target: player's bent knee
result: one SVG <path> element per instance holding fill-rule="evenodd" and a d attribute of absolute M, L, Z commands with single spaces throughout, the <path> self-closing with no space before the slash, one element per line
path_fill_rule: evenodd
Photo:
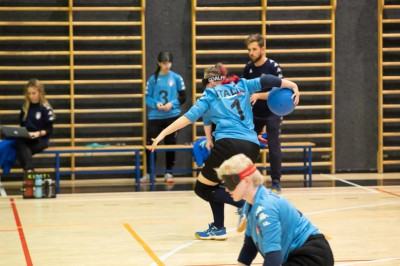
<path fill-rule="evenodd" d="M 197 180 L 194 189 L 195 194 L 197 195 L 204 200 L 208 202 L 211 202 L 212 200 L 213 192 L 214 188 L 213 187 L 202 183 L 198 181 Z"/>

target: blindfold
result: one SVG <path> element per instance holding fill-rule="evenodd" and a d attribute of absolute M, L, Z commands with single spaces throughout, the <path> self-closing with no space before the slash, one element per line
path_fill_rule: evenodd
<path fill-rule="evenodd" d="M 222 175 L 222 180 L 224 181 L 226 188 L 230 191 L 236 190 L 235 189 L 240 182 L 240 181 L 249 176 L 253 174 L 257 169 L 255 165 L 253 164 L 249 166 L 249 167 L 237 174 Z"/>

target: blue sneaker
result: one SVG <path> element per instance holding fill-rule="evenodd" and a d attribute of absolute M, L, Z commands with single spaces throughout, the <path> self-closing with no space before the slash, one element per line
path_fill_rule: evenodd
<path fill-rule="evenodd" d="M 237 227 L 237 232 L 243 232 L 245 230 L 247 222 L 247 220 L 246 216 L 244 212 L 244 206 L 240 208 L 238 208 L 237 213 L 239 215 L 239 219 Z"/>
<path fill-rule="evenodd" d="M 273 180 L 272 183 L 271 191 L 276 193 L 277 194 L 281 194 L 281 189 L 279 180 Z"/>
<path fill-rule="evenodd" d="M 209 228 L 206 230 L 201 232 L 197 232 L 195 233 L 195 237 L 202 240 L 223 240 L 227 239 L 226 228 L 224 227 L 220 228 L 222 229 L 217 229 L 214 225 L 214 223 L 210 223 L 212 224 L 209 224 Z"/>

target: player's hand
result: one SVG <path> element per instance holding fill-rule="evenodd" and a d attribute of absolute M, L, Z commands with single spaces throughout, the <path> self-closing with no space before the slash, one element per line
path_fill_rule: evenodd
<path fill-rule="evenodd" d="M 160 102 L 158 104 L 157 102 L 157 106 L 156 104 L 158 110 L 164 110 L 164 105 Z"/>
<path fill-rule="evenodd" d="M 261 134 L 257 136 L 259 141 L 260 142 L 266 145 L 268 144 L 268 140 L 262 137 L 264 136 Z"/>
<path fill-rule="evenodd" d="M 164 135 L 163 130 L 156 138 L 152 138 L 153 144 L 152 142 L 152 146 L 148 149 L 152 152 L 153 152 L 155 148 L 160 141 L 164 139 L 165 136 Z"/>
<path fill-rule="evenodd" d="M 168 112 L 169 111 L 170 111 L 172 107 L 172 103 L 169 102 L 165 104 L 164 107 L 164 111 Z"/>
<path fill-rule="evenodd" d="M 300 93 L 297 87 L 294 89 L 293 90 L 293 94 L 291 98 L 292 99 L 294 99 L 294 104 L 297 105 L 298 105 L 300 98 Z"/>
<path fill-rule="evenodd" d="M 250 97 L 251 106 L 252 105 L 254 105 L 258 99 L 258 95 L 259 96 L 257 93 L 253 93 Z"/>
<path fill-rule="evenodd" d="M 34 132 L 29 132 L 29 136 L 30 135 L 32 139 L 37 138 L 41 137 L 40 136 L 40 132 L 38 131 Z"/>
<path fill-rule="evenodd" d="M 207 140 L 205 146 L 207 149 L 207 150 L 211 150 L 214 145 L 212 140 Z"/>

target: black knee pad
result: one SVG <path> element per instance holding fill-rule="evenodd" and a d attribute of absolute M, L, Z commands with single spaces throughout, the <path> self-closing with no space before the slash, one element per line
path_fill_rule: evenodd
<path fill-rule="evenodd" d="M 194 191 L 199 197 L 208 202 L 214 201 L 213 200 L 213 196 L 215 189 L 215 187 L 204 184 L 198 181 L 196 181 Z"/>

